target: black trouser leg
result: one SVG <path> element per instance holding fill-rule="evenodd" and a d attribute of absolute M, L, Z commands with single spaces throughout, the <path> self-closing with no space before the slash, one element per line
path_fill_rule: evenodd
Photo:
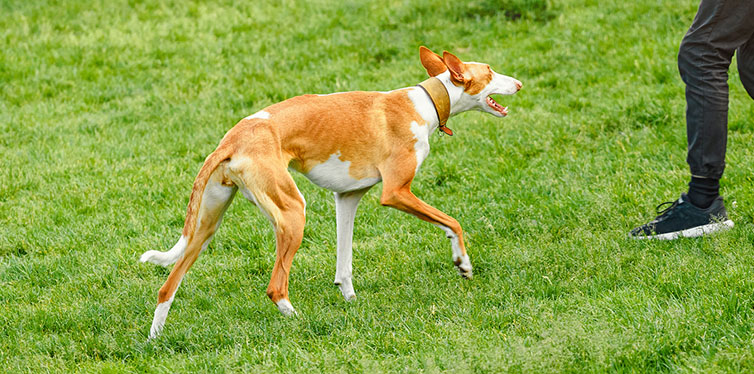
<path fill-rule="evenodd" d="M 736 53 L 738 64 L 739 75 L 743 85 L 751 98 L 754 99 L 754 33 L 745 44 L 739 47 Z"/>
<path fill-rule="evenodd" d="M 687 111 L 686 109 L 688 150 L 687 159 L 692 175 L 705 178 L 720 179 L 725 166 L 725 154 L 727 141 L 728 79 L 728 71 L 734 51 L 745 45 L 747 54 L 752 47 L 748 43 L 754 33 L 754 0 L 702 0 L 693 23 L 681 43 L 678 58 L 678 65 L 681 76 L 686 85 Z M 750 52 L 741 63 L 748 64 L 742 69 L 746 71 L 747 89 L 751 95 L 754 90 L 751 62 L 752 58 Z"/>

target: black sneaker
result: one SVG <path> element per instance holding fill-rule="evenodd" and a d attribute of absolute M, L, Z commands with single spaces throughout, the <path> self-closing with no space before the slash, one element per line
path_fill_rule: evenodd
<path fill-rule="evenodd" d="M 721 196 L 715 199 L 709 208 L 703 209 L 694 206 L 688 199 L 687 194 L 683 193 L 677 201 L 661 203 L 657 208 L 658 216 L 652 221 L 634 229 L 630 233 L 630 237 L 637 239 L 649 239 L 670 240 L 682 237 L 696 237 L 722 230 L 726 230 L 733 227 L 734 223 L 729 219 Z M 671 206 L 661 210 L 666 205 Z"/>

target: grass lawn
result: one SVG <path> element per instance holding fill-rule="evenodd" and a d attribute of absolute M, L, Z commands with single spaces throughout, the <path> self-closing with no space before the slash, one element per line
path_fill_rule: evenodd
<path fill-rule="evenodd" d="M 0 372 L 427 372 L 754 372 L 754 125 L 754 105 L 742 88 L 734 65 L 731 75 L 728 166 L 721 187 L 735 229 L 706 238 L 668 242 L 637 242 L 626 238 L 627 231 L 653 217 L 655 205 L 685 192 L 687 179 L 683 86 L 675 67 L 679 42 L 693 19 L 699 0 L 479 0 L 463 2 L 419 0 L 271 1 L 44 1 L 0 0 Z M 206 155 L 238 120 L 271 104 L 299 94 L 359 90 L 387 90 L 414 85 L 426 78 L 417 53 L 420 45 L 453 52 L 464 60 L 489 62 L 495 70 L 523 81 L 523 91 L 502 101 L 512 112 L 505 120 L 472 111 L 450 120 L 455 137 L 432 136 L 432 150 L 413 185 L 416 195 L 459 220 L 464 227 L 475 279 L 462 280 L 452 265 L 450 244 L 438 228 L 379 204 L 379 185 L 361 201 L 354 234 L 354 283 L 358 299 L 346 304 L 334 284 L 336 236 L 332 194 L 294 176 L 308 203 L 306 236 L 291 271 L 291 301 L 301 315 L 284 319 L 264 295 L 275 255 L 271 226 L 252 204 L 237 196 L 214 240 L 184 279 L 159 340 L 146 341 L 159 289 L 170 270 L 137 261 L 143 251 L 169 249 L 180 236 L 191 185 Z"/>

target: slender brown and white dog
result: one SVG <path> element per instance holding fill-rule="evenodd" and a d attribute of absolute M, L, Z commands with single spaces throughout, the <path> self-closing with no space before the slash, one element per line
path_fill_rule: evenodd
<path fill-rule="evenodd" d="M 285 316 L 296 313 L 288 298 L 288 283 L 292 260 L 302 241 L 305 221 L 305 201 L 288 172 L 289 167 L 303 174 L 313 183 L 334 192 L 337 227 L 337 262 L 335 281 L 347 301 L 355 297 L 352 281 L 352 236 L 355 213 L 360 199 L 374 185 L 382 180 L 381 204 L 401 210 L 440 227 L 451 241 L 453 262 L 463 277 L 472 277 L 472 267 L 465 248 L 462 229 L 456 220 L 417 198 L 410 190 L 411 182 L 429 152 L 429 136 L 438 129 L 452 135 L 445 123 L 450 116 L 469 110 L 477 110 L 501 117 L 507 116 L 507 109 L 490 98 L 491 94 L 512 95 L 521 89 L 521 81 L 496 73 L 487 64 L 464 62 L 446 51 L 442 57 L 421 46 L 420 59 L 430 78 L 417 86 L 386 92 L 349 92 L 324 95 L 302 95 L 270 106 L 242 120 L 227 132 L 215 151 L 207 157 L 194 182 L 181 239 L 168 252 L 148 251 L 141 256 L 141 261 L 166 266 L 177 262 L 160 291 L 149 338 L 160 335 L 176 292 L 185 274 L 208 244 L 221 223 L 222 217 L 238 189 L 263 212 L 273 225 L 276 238 L 276 257 L 267 294 Z"/>

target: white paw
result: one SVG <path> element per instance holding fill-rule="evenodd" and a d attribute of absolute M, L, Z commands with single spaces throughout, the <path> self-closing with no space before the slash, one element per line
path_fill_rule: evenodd
<path fill-rule="evenodd" d="M 158 337 L 161 333 L 163 329 L 168 312 L 170 308 L 172 302 L 169 301 L 158 304 L 155 310 L 153 321 L 152 325 L 150 329 L 149 340 L 154 339 Z"/>
<path fill-rule="evenodd" d="M 297 314 L 297 313 L 289 301 L 290 300 L 284 299 L 280 299 L 276 304 L 279 310 L 283 315 L 288 316 L 292 316 Z"/>
<path fill-rule="evenodd" d="M 151 340 L 156 338 L 161 334 L 164 323 L 163 325 L 155 325 L 153 324 L 150 330 L 150 332 L 148 340 Z"/>
<path fill-rule="evenodd" d="M 454 262 L 459 272 L 459 274 L 465 278 L 470 279 L 473 277 L 473 273 L 472 268 L 468 254 L 458 257 L 454 258 Z"/>
<path fill-rule="evenodd" d="M 337 283 L 343 296 L 346 301 L 351 301 L 355 299 L 356 297 L 354 289 L 352 283 L 351 279 L 344 279 L 339 281 L 339 283 L 335 282 Z"/>

